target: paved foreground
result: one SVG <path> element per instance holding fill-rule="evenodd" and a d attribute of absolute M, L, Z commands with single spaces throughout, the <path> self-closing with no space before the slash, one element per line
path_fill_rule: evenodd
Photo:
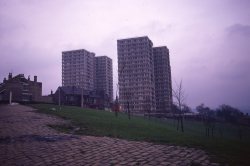
<path fill-rule="evenodd" d="M 37 113 L 30 107 L 19 105 L 6 106 L 1 105 L 0 108 L 0 166 L 11 165 L 67 165 L 134 165 L 181 165 L 185 166 L 190 165 L 218 165 L 213 163 L 210 163 L 209 158 L 204 151 L 190 148 L 175 146 L 156 145 L 151 143 L 143 142 L 129 141 L 105 137 L 79 136 L 61 133 L 47 126 L 49 124 L 62 124 L 67 122 L 59 118 Z"/>

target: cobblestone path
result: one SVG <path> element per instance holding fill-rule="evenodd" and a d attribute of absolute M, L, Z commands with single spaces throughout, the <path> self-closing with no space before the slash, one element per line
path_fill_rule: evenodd
<path fill-rule="evenodd" d="M 15 165 L 37 165 L 63 165 L 67 166 L 86 165 L 98 165 L 102 166 L 111 165 L 166 165 L 177 166 L 175 165 L 185 166 L 192 165 L 193 161 L 197 165 L 218 165 L 209 161 L 209 158 L 204 151 L 191 148 L 176 146 L 157 145 L 145 142 L 129 141 L 105 137 L 81 136 L 67 134 L 61 133 L 47 126 L 49 124 L 57 124 L 68 123 L 61 119 L 56 117 L 55 117 L 37 113 L 30 107 L 19 105 L 0 105 L 0 166 Z"/>

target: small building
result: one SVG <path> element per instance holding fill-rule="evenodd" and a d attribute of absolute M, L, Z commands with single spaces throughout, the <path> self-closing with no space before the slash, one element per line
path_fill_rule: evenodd
<path fill-rule="evenodd" d="M 110 107 L 109 96 L 105 93 L 102 91 L 96 91 L 98 90 L 92 91 L 84 90 L 84 89 L 74 86 L 61 86 L 63 87 L 58 87 L 54 95 L 53 96 L 53 100 L 55 104 L 67 105 L 72 106 L 78 106 L 87 108 L 102 109 L 102 110 L 111 108 Z"/>
<path fill-rule="evenodd" d="M 13 77 L 11 72 L 10 74 L 9 72 L 8 79 L 4 78 L 3 82 L 4 83 L 0 84 L 0 102 L 5 102 L 5 103 L 9 102 L 9 101 L 11 97 L 12 102 L 24 103 L 37 102 L 41 99 L 42 93 L 42 84 L 41 82 L 37 82 L 37 76 L 34 76 L 34 80 L 32 81 L 31 82 L 30 77 L 26 78 L 25 78 L 24 74 L 19 74 Z"/>

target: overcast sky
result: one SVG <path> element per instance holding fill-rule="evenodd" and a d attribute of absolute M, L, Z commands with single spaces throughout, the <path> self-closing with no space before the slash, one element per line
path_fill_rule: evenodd
<path fill-rule="evenodd" d="M 0 82 L 11 72 L 15 75 L 21 73 L 32 76 L 37 75 L 39 81 L 43 82 L 43 94 L 47 94 L 61 85 L 61 52 L 66 50 L 83 49 L 94 52 L 98 55 L 107 55 L 113 59 L 114 77 L 114 93 L 117 85 L 117 39 L 147 35 L 153 42 L 155 46 L 165 45 L 169 48 L 172 73 L 173 86 L 182 79 L 187 96 L 186 103 L 193 108 L 202 103 L 213 108 L 223 104 L 228 104 L 250 112 L 250 1 L 245 0 L 147 0 L 55 0 L 0 0 Z"/>

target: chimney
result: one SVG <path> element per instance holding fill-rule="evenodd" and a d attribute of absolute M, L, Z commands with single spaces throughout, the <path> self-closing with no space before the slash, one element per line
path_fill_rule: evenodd
<path fill-rule="evenodd" d="M 8 80 L 12 79 L 12 73 L 9 73 L 8 79 L 10 79 Z"/>
<path fill-rule="evenodd" d="M 37 82 L 37 76 L 34 76 L 34 82 Z"/>
<path fill-rule="evenodd" d="M 4 78 L 3 83 L 5 83 L 7 81 L 6 78 Z"/>
<path fill-rule="evenodd" d="M 30 76 L 28 76 L 28 81 L 30 81 Z"/>

